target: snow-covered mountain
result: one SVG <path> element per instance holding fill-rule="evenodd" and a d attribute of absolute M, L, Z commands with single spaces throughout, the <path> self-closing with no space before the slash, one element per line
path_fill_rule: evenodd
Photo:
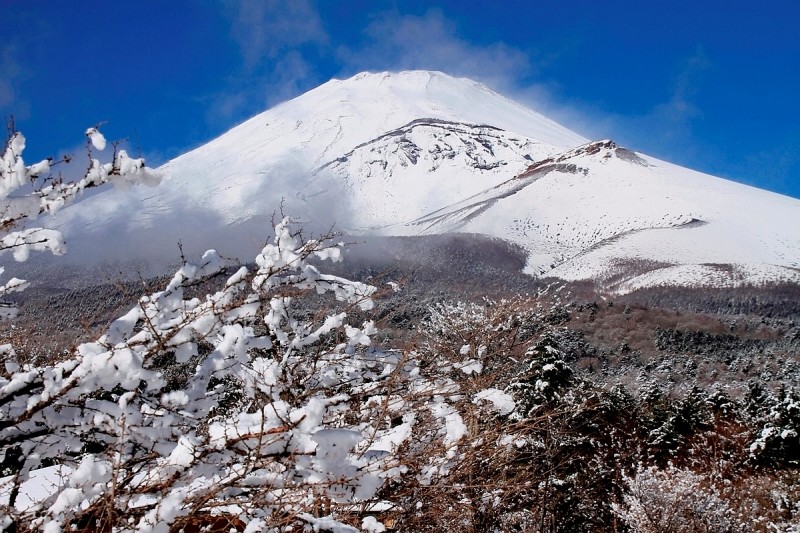
<path fill-rule="evenodd" d="M 485 234 L 514 241 L 529 250 L 528 273 L 573 279 L 596 279 L 610 289 L 622 291 L 659 284 L 730 285 L 780 280 L 800 282 L 800 201 L 678 167 L 601 140 L 593 142 L 471 80 L 425 71 L 361 74 L 346 80 L 334 80 L 250 119 L 215 140 L 167 163 L 162 169 L 171 177 L 157 188 L 104 192 L 58 214 L 52 224 L 62 229 L 72 244 L 89 242 L 99 252 L 135 256 L 142 253 L 171 254 L 178 240 L 195 248 L 217 246 L 224 253 L 246 254 L 264 239 L 260 226 L 285 199 L 285 210 L 322 225 L 333 223 L 345 231 L 411 235 L 459 231 Z"/>

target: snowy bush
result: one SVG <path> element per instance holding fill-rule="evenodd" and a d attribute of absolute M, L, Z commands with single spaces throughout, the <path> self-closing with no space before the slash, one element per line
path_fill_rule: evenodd
<path fill-rule="evenodd" d="M 430 364 L 437 365 L 443 370 L 460 370 L 463 374 L 473 376 L 497 370 L 504 371 L 519 353 L 532 331 L 538 331 L 544 328 L 543 322 L 546 311 L 541 308 L 541 302 L 531 298 L 516 297 L 497 301 L 484 300 L 482 304 L 462 302 L 444 302 L 429 306 L 427 319 L 423 321 L 420 329 L 424 350 L 431 358 Z"/>
<path fill-rule="evenodd" d="M 310 289 L 333 293 L 341 300 L 368 307 L 370 287 L 323 275 L 306 263 L 311 256 L 336 257 L 337 249 L 324 247 L 319 241 L 301 242 L 286 219 L 277 226 L 275 240 L 256 258 L 257 268 L 251 271 L 243 267 L 230 274 L 219 291 L 204 298 L 184 298 L 184 291 L 200 281 L 223 273 L 223 263 L 214 251 L 206 252 L 200 265 L 182 267 L 163 291 L 141 298 L 137 306 L 114 322 L 99 341 L 80 345 L 72 358 L 51 367 L 20 367 L 0 382 L 0 445 L 5 454 L 18 450 L 19 462 L 12 483 L 20 485 L 34 468 L 55 462 L 72 472 L 63 486 L 41 503 L 46 511 L 30 515 L 36 509 L 17 509 L 12 489 L 9 513 L 19 522 L 51 528 L 66 527 L 82 512 L 92 509 L 99 519 L 114 522 L 116 514 L 137 518 L 130 526 L 143 530 L 171 522 L 220 499 L 264 508 L 263 519 L 314 497 L 312 492 L 294 488 L 312 482 L 333 500 L 370 497 L 380 483 L 371 460 L 351 455 L 362 434 L 342 429 L 324 430 L 324 425 L 349 410 L 349 390 L 393 372 L 397 356 L 356 353 L 356 348 L 369 343 L 370 323 L 358 329 L 344 324 L 345 313 L 329 315 L 316 325 L 296 320 L 291 311 L 294 292 Z M 169 387 L 158 362 L 166 354 L 191 370 L 181 387 Z M 273 486 L 270 506 L 247 495 L 253 486 Z M 308 349 L 331 336 L 337 341 L 330 353 Z M 241 395 L 235 406 L 220 404 L 234 386 Z"/>
<path fill-rule="evenodd" d="M 517 402 L 517 408 L 512 416 L 516 419 L 521 420 L 535 416 L 541 407 L 549 403 L 558 401 L 573 383 L 573 370 L 565 363 L 566 356 L 549 331 L 526 352 L 525 358 L 528 362 L 528 368 L 522 375 L 517 377 L 507 388 L 507 392 L 513 395 Z"/>
<path fill-rule="evenodd" d="M 632 477 L 624 477 L 627 488 L 624 498 L 624 504 L 614 504 L 613 508 L 635 533 L 670 533 L 704 531 L 711 533 L 724 533 L 748 530 L 736 522 L 734 513 L 727 501 L 722 498 L 717 490 L 704 476 L 669 465 L 666 469 L 661 470 L 654 466 L 644 467 L 640 465 Z"/>
<path fill-rule="evenodd" d="M 800 392 L 793 387 L 787 387 L 781 389 L 775 398 L 770 398 L 766 403 L 769 407 L 769 411 L 764 418 L 762 429 L 750 446 L 751 457 L 760 463 L 771 464 L 785 464 L 797 467 L 800 463 Z"/>

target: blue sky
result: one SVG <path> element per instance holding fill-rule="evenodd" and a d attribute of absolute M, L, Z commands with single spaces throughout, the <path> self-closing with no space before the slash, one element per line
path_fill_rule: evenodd
<path fill-rule="evenodd" d="M 83 129 L 103 120 L 108 138 L 126 138 L 156 165 L 220 134 L 252 115 L 334 77 L 346 77 L 363 70 L 434 69 L 480 80 L 590 138 L 613 138 L 623 145 L 679 164 L 800 198 L 800 1 L 649 1 L 645 2 L 441 1 L 321 0 L 317 2 L 145 0 L 135 2 L 0 0 L 3 37 L 0 41 L 0 116 L 15 115 L 17 126 L 28 138 L 27 160 L 81 149 Z"/>

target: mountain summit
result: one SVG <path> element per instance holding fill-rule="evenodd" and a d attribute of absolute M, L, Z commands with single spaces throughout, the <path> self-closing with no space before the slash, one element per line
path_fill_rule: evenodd
<path fill-rule="evenodd" d="M 163 254 L 179 240 L 197 247 L 217 246 L 225 253 L 247 253 L 263 240 L 262 225 L 284 198 L 286 212 L 299 214 L 311 224 L 334 224 L 348 232 L 393 235 L 420 235 L 460 231 L 512 240 L 530 253 L 526 270 L 534 275 L 596 280 L 607 289 L 620 292 L 661 284 L 725 286 L 770 281 L 800 281 L 800 201 L 685 169 L 618 146 L 611 141 L 591 141 L 474 81 L 437 72 L 409 71 L 397 73 L 362 73 L 345 80 L 334 80 L 258 115 L 212 141 L 167 163 L 161 168 L 171 177 L 158 188 L 133 191 L 108 191 L 86 200 L 78 209 L 66 209 L 53 221 L 74 243 L 93 242 L 111 254 Z M 113 242 L 136 243 L 114 249 Z"/>

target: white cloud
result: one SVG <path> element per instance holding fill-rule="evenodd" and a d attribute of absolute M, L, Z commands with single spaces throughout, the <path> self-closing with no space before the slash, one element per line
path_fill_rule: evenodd
<path fill-rule="evenodd" d="M 253 68 L 266 60 L 273 60 L 287 50 L 310 43 L 325 44 L 328 40 L 328 36 L 323 27 L 321 19 L 315 7 L 307 0 L 294 0 L 287 2 L 276 0 L 244 0 L 230 1 L 226 0 L 225 5 L 231 21 L 231 35 L 240 47 L 246 68 Z"/>
<path fill-rule="evenodd" d="M 275 0 L 223 0 L 222 4 L 224 13 L 230 24 L 230 35 L 239 47 L 240 56 L 232 59 L 241 63 L 229 78 L 225 89 L 207 97 L 209 103 L 205 119 L 212 124 L 238 121 L 288 98 L 295 96 L 311 82 L 319 81 L 314 70 L 304 54 L 308 49 L 325 50 L 328 45 L 329 38 L 316 7 L 309 0 L 294 0 L 290 2 Z"/>
<path fill-rule="evenodd" d="M 527 53 L 500 42 L 495 42 L 484 45 L 475 44 L 458 35 L 456 25 L 446 18 L 440 10 L 433 9 L 420 16 L 404 15 L 395 11 L 378 14 L 364 30 L 365 42 L 357 47 L 340 47 L 336 54 L 348 75 L 363 70 L 404 70 L 411 69 L 440 70 L 450 74 L 472 78 L 501 89 L 523 76 L 529 75 L 533 69 Z"/>
<path fill-rule="evenodd" d="M 672 136 L 682 136 L 690 133 L 691 127 L 691 121 L 702 116 L 702 111 L 695 105 L 694 98 L 700 87 L 700 76 L 709 68 L 710 63 L 703 50 L 699 47 L 692 56 L 685 60 L 683 67 L 675 78 L 673 92 L 669 100 L 656 106 L 647 118 L 656 120 L 660 123 L 666 125 L 665 134 Z"/>

